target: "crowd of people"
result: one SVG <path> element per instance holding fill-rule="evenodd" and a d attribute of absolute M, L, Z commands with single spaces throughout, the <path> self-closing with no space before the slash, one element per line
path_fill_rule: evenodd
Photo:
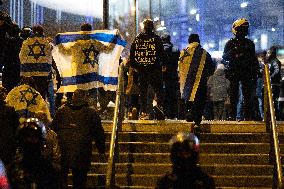
<path fill-rule="evenodd" d="M 152 119 L 162 120 L 167 119 L 183 119 L 194 123 L 193 131 L 197 135 L 181 133 L 171 140 L 172 145 L 171 158 L 173 165 L 173 172 L 166 175 L 158 182 L 157 188 L 186 188 L 190 186 L 197 188 L 215 188 L 214 181 L 197 166 L 198 158 L 198 138 L 202 119 L 227 120 L 263 120 L 263 65 L 268 63 L 270 72 L 272 91 L 277 120 L 283 119 L 282 111 L 283 105 L 278 100 L 281 90 L 281 64 L 276 55 L 277 50 L 274 46 L 266 52 L 262 52 L 257 56 L 253 42 L 247 38 L 249 26 L 248 19 L 238 19 L 233 23 L 232 30 L 234 37 L 226 43 L 222 60 L 216 63 L 202 46 L 198 34 L 190 34 L 188 38 L 188 45 L 180 51 L 177 47 L 173 45 L 169 34 L 157 35 L 154 30 L 154 22 L 150 19 L 144 19 L 143 24 L 143 31 L 137 35 L 131 45 L 129 57 L 121 58 L 121 63 L 125 64 L 126 97 L 127 117 L 131 119 L 139 119 L 143 120 Z M 99 154 L 105 157 L 105 134 L 100 120 L 106 112 L 108 101 L 114 100 L 114 93 L 110 91 L 105 91 L 101 88 L 87 91 L 79 89 L 67 94 L 67 103 L 62 103 L 63 94 L 55 94 L 53 84 L 53 74 L 57 79 L 58 89 L 60 85 L 60 77 L 51 53 L 53 46 L 51 39 L 44 35 L 44 27 L 37 25 L 21 29 L 12 21 L 8 14 L 0 11 L 0 64 L 2 75 L 2 86 L 0 90 L 0 125 L 1 129 L 0 138 L 0 158 L 7 170 L 7 178 L 12 188 L 68 188 L 67 178 L 70 168 L 72 171 L 74 188 L 86 188 L 87 174 L 90 168 L 92 151 L 92 141 L 95 141 Z M 115 47 L 106 45 L 94 40 L 83 44 L 95 46 L 98 52 L 95 56 L 102 52 L 107 52 Z M 78 52 L 72 54 L 72 50 L 61 46 L 60 51 L 71 54 L 74 61 L 78 61 Z M 89 24 L 83 24 L 80 31 L 91 31 L 93 27 Z M 100 109 L 92 99 L 96 99 L 99 94 Z M 73 46 L 83 54 L 84 46 Z"/>

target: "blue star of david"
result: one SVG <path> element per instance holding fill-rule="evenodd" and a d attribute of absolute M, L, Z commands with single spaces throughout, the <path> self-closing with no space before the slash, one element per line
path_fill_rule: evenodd
<path fill-rule="evenodd" d="M 96 65 L 94 64 L 98 64 L 98 56 L 99 52 L 95 46 L 93 45 L 91 45 L 90 48 L 88 48 L 84 50 L 83 51 L 85 58 L 83 64 L 89 64 L 93 67 Z"/>
<path fill-rule="evenodd" d="M 20 102 L 25 102 L 27 103 L 27 107 L 29 107 L 31 105 L 37 105 L 36 98 L 38 95 L 38 93 L 31 88 L 28 88 L 28 89 L 21 91 L 20 91 L 22 98 L 21 96 Z M 30 99 L 28 99 L 26 95 L 30 93 L 31 95 L 32 93 L 32 98 Z"/>
<path fill-rule="evenodd" d="M 29 50 L 28 56 L 32 56 L 33 57 L 37 60 L 38 60 L 40 56 L 46 56 L 45 52 L 44 51 L 46 45 L 45 44 L 41 44 L 37 39 L 32 45 L 28 45 L 30 52 Z M 41 51 L 37 53 L 36 54 L 35 49 L 37 46 L 40 50 Z"/>

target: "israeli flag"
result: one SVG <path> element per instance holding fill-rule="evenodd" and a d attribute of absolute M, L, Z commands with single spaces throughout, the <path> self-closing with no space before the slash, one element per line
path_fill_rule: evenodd
<path fill-rule="evenodd" d="M 62 81 L 61 86 L 57 92 L 62 93 L 69 92 L 73 92 L 77 89 L 81 89 L 85 90 L 102 87 L 107 91 L 116 91 L 118 82 L 118 75 L 119 59 L 122 51 L 126 45 L 126 41 L 120 37 L 118 30 L 94 30 L 96 31 L 84 32 L 86 31 L 62 33 L 58 34 L 55 39 L 55 46 L 52 52 L 53 57 L 59 71 Z M 113 47 L 108 50 L 105 50 L 110 47 Z"/>

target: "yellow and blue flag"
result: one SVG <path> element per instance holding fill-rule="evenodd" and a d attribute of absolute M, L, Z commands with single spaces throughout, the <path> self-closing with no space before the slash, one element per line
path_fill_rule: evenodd
<path fill-rule="evenodd" d="M 55 46 L 52 53 L 54 59 L 62 79 L 61 86 L 58 91 L 60 93 L 73 92 L 77 89 L 81 89 L 85 90 L 102 87 L 106 90 L 114 91 L 117 89 L 118 79 L 118 75 L 119 59 L 122 51 L 126 45 L 126 41 L 118 34 L 118 30 L 96 30 L 92 31 L 86 31 L 61 33 L 56 36 L 55 41 Z"/>
<path fill-rule="evenodd" d="M 181 98 L 188 101 L 194 101 L 199 85 L 202 76 L 206 61 L 207 56 L 207 52 L 201 47 L 199 43 L 195 42 L 189 44 L 186 48 L 181 51 L 180 57 L 178 65 L 179 73 L 180 88 L 181 94 Z"/>

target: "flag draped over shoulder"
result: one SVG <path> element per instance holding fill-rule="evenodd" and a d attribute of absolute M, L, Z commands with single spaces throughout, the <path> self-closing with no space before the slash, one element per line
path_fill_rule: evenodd
<path fill-rule="evenodd" d="M 28 85 L 21 85 L 12 89 L 8 94 L 5 100 L 8 106 L 9 106 L 13 107 L 19 116 L 20 118 L 20 122 L 21 122 L 28 118 L 37 116 L 37 114 L 42 113 L 46 114 L 48 120 L 51 120 L 51 118 L 47 103 L 45 101 L 40 94 L 40 93 L 33 88 Z"/>
<path fill-rule="evenodd" d="M 55 45 L 52 54 L 62 79 L 61 86 L 58 91 L 60 93 L 73 92 L 77 89 L 81 89 L 85 90 L 102 87 L 106 90 L 114 91 L 117 89 L 118 79 L 118 75 L 119 59 L 122 51 L 126 45 L 126 41 L 122 39 L 118 33 L 118 30 L 96 30 L 94 31 L 86 32 L 86 31 L 62 33 L 58 34 L 55 39 Z"/>
<path fill-rule="evenodd" d="M 189 101 L 194 101 L 196 93 L 198 89 L 206 61 L 207 53 L 197 42 L 192 42 L 194 43 L 189 44 L 187 48 L 183 49 L 180 55 L 179 66 L 180 89 L 182 99 Z"/>

